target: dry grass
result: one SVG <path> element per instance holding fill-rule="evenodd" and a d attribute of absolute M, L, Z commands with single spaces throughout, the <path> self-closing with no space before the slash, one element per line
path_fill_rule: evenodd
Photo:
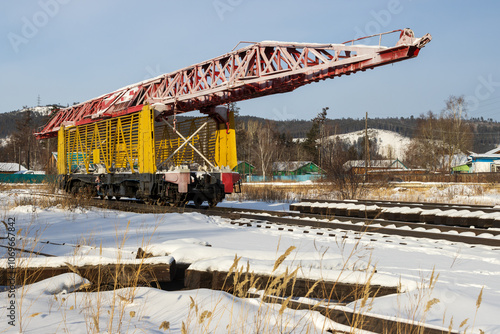
<path fill-rule="evenodd" d="M 116 244 L 117 256 L 115 265 L 98 266 L 97 273 L 92 277 L 88 275 L 88 271 L 80 273 L 78 268 L 70 263 L 66 263 L 67 268 L 72 272 L 89 280 L 93 283 L 85 285 L 79 291 L 86 296 L 82 299 L 82 304 L 77 303 L 77 295 L 73 293 L 60 298 L 56 295 L 48 302 L 49 313 L 54 307 L 60 312 L 63 320 L 58 326 L 58 330 L 69 332 L 66 320 L 67 312 L 76 309 L 84 315 L 87 333 L 99 333 L 104 330 L 110 333 L 119 332 L 128 332 L 123 328 L 124 324 L 126 306 L 133 303 L 138 287 L 145 286 L 150 286 L 152 273 L 144 263 L 145 256 L 139 258 L 138 265 L 124 267 L 122 259 L 123 249 L 129 233 L 130 220 L 124 232 L 116 230 Z M 40 313 L 33 313 L 31 309 L 38 298 L 26 298 L 30 291 L 32 283 L 39 281 L 43 270 L 34 270 L 31 263 L 37 252 L 43 252 L 43 245 L 40 241 L 47 225 L 41 226 L 37 219 L 37 210 L 55 207 L 72 212 L 79 208 L 83 208 L 89 205 L 87 199 L 83 197 L 63 196 L 54 197 L 35 195 L 42 191 L 47 192 L 51 190 L 49 184 L 36 188 L 29 185 L 8 185 L 2 184 L 0 189 L 11 192 L 13 197 L 3 214 L 4 218 L 9 216 L 8 210 L 20 206 L 33 206 L 33 211 L 28 226 L 17 230 L 16 273 L 16 282 L 19 287 L 16 290 L 17 316 L 16 321 L 20 330 L 24 332 L 33 318 L 37 317 Z M 82 236 L 79 240 L 79 245 L 97 249 L 102 257 L 102 245 L 95 245 L 93 236 Z M 158 226 L 143 233 L 141 248 L 147 248 Z M 76 247 L 74 253 L 72 263 L 77 263 L 82 256 L 79 250 L 83 247 Z M 106 324 L 99 323 L 105 309 L 109 320 Z M 68 304 L 71 296 L 75 297 L 73 305 Z M 21 194 L 13 191 L 18 189 L 22 190 Z"/>
<path fill-rule="evenodd" d="M 6 184 L 0 184 L 0 189 L 10 193 L 9 197 L 12 199 L 9 203 L 8 209 L 20 206 L 33 206 L 33 210 L 50 208 L 54 207 L 72 212 L 78 209 L 89 208 L 91 205 L 89 196 L 79 195 L 71 195 L 58 190 L 54 183 L 35 184 L 29 184 L 14 185 Z"/>
<path fill-rule="evenodd" d="M 302 198 L 333 199 L 364 199 L 395 200 L 417 202 L 435 202 L 465 204 L 481 204 L 488 205 L 500 203 L 495 197 L 500 195 L 500 185 L 488 183 L 482 184 L 438 184 L 432 183 L 428 184 L 420 183 L 370 183 L 357 187 L 353 187 L 352 194 L 348 195 L 334 183 L 326 182 L 314 182 L 309 184 L 293 183 L 280 183 L 276 184 L 268 183 L 247 183 L 242 185 L 242 192 L 238 194 L 232 194 L 226 197 L 228 200 L 245 201 L 256 201 L 289 203 L 298 201 Z"/>
<path fill-rule="evenodd" d="M 291 183 L 281 183 L 277 184 L 267 183 L 262 184 L 258 183 L 247 183 L 243 184 L 241 193 L 235 193 L 225 197 L 229 200 L 244 201 L 284 202 L 288 203 L 297 201 L 301 198 L 312 197 L 318 197 L 328 195 L 331 191 L 330 187 L 328 187 L 321 183 L 301 184 L 289 182 Z"/>
<path fill-rule="evenodd" d="M 500 185 L 492 184 L 416 184 L 403 183 L 399 184 L 370 185 L 366 194 L 363 198 L 369 199 L 388 200 L 395 200 L 415 202 L 455 203 L 456 204 L 469 204 L 492 205 L 500 203 L 500 200 L 496 199 L 500 193 Z"/>
<path fill-rule="evenodd" d="M 345 238 L 337 242 L 344 259 L 344 266 L 331 290 L 327 290 L 321 279 L 316 281 L 305 294 L 297 294 L 296 284 L 298 280 L 298 273 L 302 271 L 301 266 L 282 268 L 281 273 L 277 273 L 267 278 L 254 274 L 248 263 L 240 263 L 241 258 L 236 255 L 231 267 L 229 269 L 222 290 L 229 292 L 239 298 L 255 298 L 257 290 L 260 296 L 258 314 L 253 320 L 253 331 L 260 333 L 278 333 L 289 332 L 293 326 L 288 309 L 292 313 L 305 310 L 301 304 L 294 302 L 297 297 L 307 298 L 313 294 L 319 297 L 309 300 L 309 313 L 302 313 L 302 319 L 309 321 L 312 313 L 320 308 L 334 308 L 338 305 L 343 305 L 346 300 L 336 298 L 336 285 L 341 283 L 340 278 L 348 269 L 348 264 L 352 260 L 357 262 L 361 258 L 370 257 L 370 253 L 366 253 L 358 239 L 356 245 L 346 252 Z M 371 310 L 373 302 L 377 295 L 370 284 L 377 268 L 371 266 L 369 260 L 366 272 L 366 281 L 362 284 L 358 284 L 354 292 L 345 298 L 355 299 L 353 316 L 346 314 L 346 319 L 350 319 L 347 325 L 348 331 L 340 331 L 335 333 L 356 333 L 363 329 L 370 330 L 365 314 Z M 200 331 L 199 324 L 196 320 L 200 315 L 201 309 L 193 300 L 191 306 L 193 319 L 182 323 L 186 333 L 195 332 L 205 333 L 214 331 L 206 325 Z M 272 270 L 273 274 L 284 262 L 291 254 L 295 247 L 291 246 L 281 255 L 277 257 Z M 419 332 L 424 329 L 422 325 L 418 325 L 418 321 L 425 321 L 425 314 L 430 309 L 429 305 L 421 319 L 415 319 L 414 323 Z M 277 315 L 267 306 L 277 301 L 281 304 Z M 396 333 L 410 333 L 408 326 L 402 325 Z M 309 333 L 316 332 L 317 328 L 311 325 L 301 331 Z M 330 329 L 325 316 L 321 333 Z M 218 313 L 217 307 L 204 311 L 211 315 Z M 247 332 L 242 328 L 230 328 L 234 333 Z M 239 319 L 238 324 L 244 324 L 246 319 Z M 437 277 L 430 283 L 435 284 Z"/>

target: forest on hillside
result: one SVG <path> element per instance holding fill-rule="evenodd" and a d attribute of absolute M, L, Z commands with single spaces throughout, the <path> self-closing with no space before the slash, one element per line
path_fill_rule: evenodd
<path fill-rule="evenodd" d="M 474 135 L 472 147 L 470 151 L 477 153 L 483 153 L 492 149 L 500 145 L 500 123 L 492 120 L 471 119 L 466 121 L 471 127 Z M 306 138 L 308 132 L 311 128 L 313 124 L 313 120 L 297 120 L 271 121 L 261 118 L 250 116 L 239 116 L 237 121 L 243 127 L 247 127 L 249 122 L 256 122 L 263 125 L 267 122 L 272 122 L 279 133 L 294 138 Z M 409 138 L 414 138 L 418 127 L 419 119 L 426 118 L 425 114 L 416 118 L 412 116 L 407 118 L 402 117 L 398 118 L 368 118 L 368 128 L 392 131 L 400 134 Z M 341 118 L 339 119 L 327 119 L 324 124 L 333 131 L 331 134 L 341 134 L 353 132 L 365 129 L 365 119 Z"/>
<path fill-rule="evenodd" d="M 363 159 L 368 148 L 371 160 L 384 158 L 377 153 L 376 139 L 370 138 L 367 146 L 362 137 L 355 144 L 326 140 L 329 136 L 353 132 L 365 129 L 365 119 L 355 119 L 351 118 L 331 119 L 327 118 L 327 107 L 312 120 L 297 120 L 275 121 L 256 117 L 239 115 L 239 108 L 235 102 L 229 106 L 235 111 L 237 136 L 238 158 L 254 164 L 261 173 L 270 173 L 270 167 L 273 161 L 291 161 L 302 160 L 313 161 L 327 170 L 334 168 L 339 164 L 348 160 Z M 412 143 L 408 149 L 406 164 L 416 168 L 420 167 L 435 170 L 445 167 L 437 165 L 436 157 L 470 152 L 483 153 L 500 145 L 500 123 L 492 120 L 476 119 L 464 119 L 457 116 L 458 109 L 464 108 L 462 97 L 450 97 L 447 113 L 435 114 L 431 112 L 417 117 L 401 118 L 368 118 L 368 128 L 392 131 L 412 139 Z M 52 140 L 37 141 L 30 134 L 47 122 L 50 116 L 43 116 L 28 109 L 0 114 L 0 139 L 3 143 L 0 147 L 0 162 L 20 162 L 29 168 L 48 169 L 51 152 L 56 150 L 56 143 Z M 435 142 L 448 143 L 436 148 Z M 177 116 L 179 121 L 188 117 Z"/>

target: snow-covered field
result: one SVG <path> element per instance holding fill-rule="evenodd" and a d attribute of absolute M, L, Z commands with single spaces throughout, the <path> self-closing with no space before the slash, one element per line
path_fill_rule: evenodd
<path fill-rule="evenodd" d="M 0 191 L 1 219 L 15 218 L 15 229 L 23 239 L 15 241 L 19 244 L 37 239 L 36 250 L 63 257 L 66 263 L 79 264 L 120 257 L 124 261 L 134 259 L 138 248 L 142 247 L 167 261 L 171 257 L 177 261 L 191 263 L 194 268 L 220 269 L 231 265 L 235 255 L 242 257 L 240 264 L 257 272 L 270 273 L 276 259 L 291 246 L 296 247 L 279 269 L 300 267 L 300 276 L 319 278 L 340 277 L 346 281 L 365 281 L 373 268 L 377 270 L 374 280 L 377 284 L 390 285 L 401 283 L 406 293 L 375 298 L 363 311 L 392 317 L 396 316 L 447 328 L 452 322 L 452 327 L 468 333 L 500 333 L 500 249 L 438 241 L 367 234 L 357 241 L 353 232 L 345 232 L 346 238 L 335 238 L 304 233 L 299 229 L 289 232 L 231 225 L 227 219 L 206 216 L 200 213 L 138 214 L 107 210 L 85 208 L 39 207 L 31 205 L 14 206 L 14 200 L 24 196 L 25 189 Z M 187 333 L 237 333 L 274 332 L 312 333 L 333 329 L 349 330 L 326 319 L 317 312 L 282 309 L 280 305 L 262 304 L 258 299 L 240 299 L 222 292 L 203 289 L 184 291 L 165 291 L 144 287 L 96 293 L 72 292 L 86 281 L 75 274 L 66 274 L 58 277 L 20 288 L 15 293 L 15 328 L 9 325 L 9 292 L 0 292 L 0 331 L 15 332 L 32 333 L 66 332 L 73 333 L 95 332 L 120 333 L 130 332 L 181 333 L 184 326 Z M 267 209 L 286 211 L 289 204 L 250 202 L 224 202 L 221 206 Z M 6 250 L 1 247 L 0 252 L 4 268 L 7 261 Z M 28 261 L 58 261 L 40 257 Z M 356 309 L 360 302 L 353 302 L 346 307 Z M 26 255 L 18 252 L 16 265 Z M 67 243 L 63 247 L 42 242 Z M 7 245 L 7 240 L 0 240 L 0 245 Z"/>

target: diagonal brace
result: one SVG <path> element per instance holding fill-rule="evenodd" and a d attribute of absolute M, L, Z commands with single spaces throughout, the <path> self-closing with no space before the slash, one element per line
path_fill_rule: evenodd
<path fill-rule="evenodd" d="M 210 165 L 210 167 L 214 168 L 214 165 L 195 147 L 190 141 L 195 135 L 207 125 L 207 122 L 203 123 L 197 130 L 186 139 L 181 133 L 174 128 L 174 127 L 164 120 L 162 121 L 167 124 L 171 129 L 181 137 L 184 141 L 174 152 L 170 154 L 170 156 L 158 165 L 158 168 L 165 164 L 168 160 L 169 160 L 181 149 L 187 144 L 199 155 Z"/>

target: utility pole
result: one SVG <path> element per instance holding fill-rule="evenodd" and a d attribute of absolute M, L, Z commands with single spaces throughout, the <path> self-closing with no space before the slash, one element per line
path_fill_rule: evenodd
<path fill-rule="evenodd" d="M 368 160 L 369 162 L 368 153 L 369 148 L 368 139 L 368 130 L 367 132 L 368 126 L 367 122 L 368 118 L 368 112 L 366 112 L 365 123 L 365 182 L 367 182 Z"/>

